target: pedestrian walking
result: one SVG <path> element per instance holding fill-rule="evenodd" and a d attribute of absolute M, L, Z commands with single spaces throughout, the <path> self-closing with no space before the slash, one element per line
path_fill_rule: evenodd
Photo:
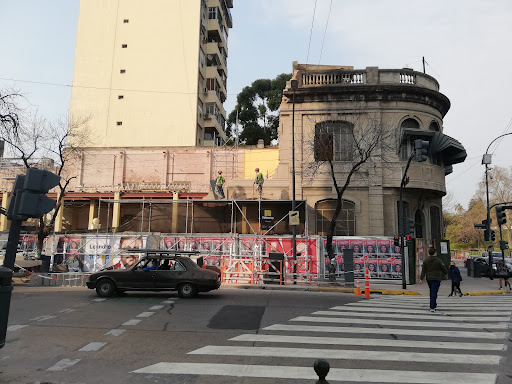
<path fill-rule="evenodd" d="M 499 289 L 502 290 L 503 288 L 502 284 L 504 279 L 505 281 L 505 290 L 508 284 L 510 290 L 512 290 L 511 284 L 510 284 L 509 280 L 510 272 L 508 268 L 503 262 L 501 259 L 498 263 L 497 268 L 496 275 L 499 279 Z"/>
<path fill-rule="evenodd" d="M 258 170 L 260 169 L 258 168 L 255 169 L 256 174 L 254 183 L 257 187 L 257 190 L 259 194 L 259 195 L 261 199 L 262 190 L 262 186 L 264 182 L 264 178 L 262 173 Z"/>
<path fill-rule="evenodd" d="M 431 312 L 436 312 L 437 302 L 437 297 L 441 282 L 444 276 L 446 280 L 448 272 L 444 264 L 437 256 L 436 251 L 431 247 L 428 252 L 429 256 L 423 263 L 420 278 L 420 283 L 424 283 L 425 276 L 429 287 L 430 295 L 430 308 Z"/>
<path fill-rule="evenodd" d="M 462 279 L 459 268 L 455 266 L 455 262 L 451 260 L 450 266 L 448 272 L 450 279 L 452 283 L 452 289 L 450 294 L 449 297 L 453 296 L 453 294 L 457 295 L 457 290 L 461 298 L 463 295 L 461 291 L 460 284 L 462 280 Z"/>
<path fill-rule="evenodd" d="M 223 200 L 225 197 L 223 189 L 223 186 L 225 182 L 225 178 L 222 176 L 222 172 L 220 169 L 218 172 L 218 175 L 216 179 L 216 188 L 217 192 L 221 197 Z"/>

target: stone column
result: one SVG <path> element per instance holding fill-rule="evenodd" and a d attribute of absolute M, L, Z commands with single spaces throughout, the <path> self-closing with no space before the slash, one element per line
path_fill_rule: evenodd
<path fill-rule="evenodd" d="M 8 228 L 8 223 L 7 216 L 3 215 L 0 215 L 0 231 L 6 231 Z M 4 210 L 7 210 L 8 204 L 10 199 L 9 194 L 9 192 L 3 192 L 2 197 L 2 208 L 4 208 Z"/>
<path fill-rule="evenodd" d="M 112 227 L 115 228 L 119 227 L 120 219 L 120 201 L 119 203 L 120 197 L 120 192 L 115 192 L 114 195 L 114 199 L 115 201 L 113 205 Z"/>
<path fill-rule="evenodd" d="M 178 203 L 179 195 L 177 191 L 173 191 L 173 201 L 174 199 L 172 206 L 172 232 L 177 234 L 178 230 L 178 217 L 179 205 Z"/>

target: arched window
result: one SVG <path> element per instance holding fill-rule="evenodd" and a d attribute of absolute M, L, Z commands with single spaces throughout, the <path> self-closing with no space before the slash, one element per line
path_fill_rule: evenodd
<path fill-rule="evenodd" d="M 423 216 L 421 210 L 417 210 L 415 214 L 414 220 L 415 222 L 415 237 L 418 238 L 424 238 L 423 229 Z"/>
<path fill-rule="evenodd" d="M 334 233 L 335 236 L 355 236 L 355 203 L 347 200 L 342 200 L 342 208 L 337 218 Z M 326 199 L 318 201 L 315 205 L 316 229 L 316 233 L 323 236 L 327 235 L 328 229 L 334 213 L 336 205 L 336 199 Z"/>
<path fill-rule="evenodd" d="M 353 124 L 345 121 L 325 121 L 315 125 L 315 139 L 314 149 L 315 161 L 349 161 L 353 160 L 354 150 Z"/>
<path fill-rule="evenodd" d="M 430 206 L 430 217 L 431 233 L 431 237 L 433 243 L 436 240 L 440 240 L 441 238 L 441 221 L 440 208 L 436 206 L 432 206 L 431 208 Z"/>
<path fill-rule="evenodd" d="M 400 151 L 400 155 L 402 160 L 408 160 L 412 145 L 410 138 L 410 136 L 406 136 L 401 144 Z M 419 124 L 417 120 L 410 118 L 406 118 L 401 124 L 401 130 L 408 129 L 418 129 L 420 128 Z"/>
<path fill-rule="evenodd" d="M 407 118 L 409 119 L 404 120 L 401 125 L 402 128 L 410 128 L 419 129 L 420 127 L 418 121 L 412 118 Z"/>
<path fill-rule="evenodd" d="M 434 121 L 430 123 L 429 130 L 432 131 L 440 131 L 440 128 L 438 123 Z"/>

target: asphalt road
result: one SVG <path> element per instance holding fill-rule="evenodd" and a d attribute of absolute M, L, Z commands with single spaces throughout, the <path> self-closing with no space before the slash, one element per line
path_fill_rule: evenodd
<path fill-rule="evenodd" d="M 67 383 L 229 383 L 312 383 L 316 381 L 312 366 L 317 357 L 325 357 L 331 363 L 331 371 L 327 377 L 330 382 L 384 382 L 445 383 L 458 379 L 467 384 L 512 383 L 510 343 L 508 332 L 512 303 L 508 297 L 469 297 L 440 299 L 439 312 L 432 315 L 425 306 L 427 298 L 409 297 L 378 297 L 366 302 L 351 294 L 320 292 L 223 289 L 201 295 L 193 299 L 179 299 L 176 293 L 133 293 L 107 299 L 99 299 L 92 290 L 77 288 L 16 287 L 13 295 L 6 347 L 0 350 L 0 383 Z M 352 377 L 348 381 L 340 377 Z"/>

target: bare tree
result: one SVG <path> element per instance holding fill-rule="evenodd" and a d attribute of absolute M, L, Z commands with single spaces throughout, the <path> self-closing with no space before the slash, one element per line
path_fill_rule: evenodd
<path fill-rule="evenodd" d="M 362 178 L 371 183 L 370 169 L 380 167 L 385 170 L 390 160 L 389 155 L 396 155 L 396 146 L 395 129 L 383 126 L 379 119 L 367 114 L 358 114 L 353 116 L 347 116 L 342 120 L 315 122 L 315 131 L 312 140 L 308 143 L 310 148 L 310 158 L 305 169 L 305 175 L 312 178 L 322 174 L 328 174 L 333 184 L 336 195 L 336 206 L 328 227 L 326 248 L 329 259 L 329 281 L 334 282 L 336 278 L 333 260 L 335 256 L 332 242 L 336 226 L 337 219 L 343 207 L 343 196 L 356 174 L 360 174 Z"/>
<path fill-rule="evenodd" d="M 90 144 L 90 137 L 87 125 L 89 118 L 83 118 L 71 121 L 66 119 L 62 119 L 55 122 L 49 122 L 35 115 L 28 118 L 20 118 L 20 112 L 16 107 L 13 95 L 5 98 L 6 102 L 1 110 L 2 124 L 0 128 L 0 137 L 7 145 L 7 150 L 12 157 L 21 160 L 25 169 L 36 167 L 52 171 L 61 177 L 60 184 L 56 187 L 57 199 L 54 211 L 38 219 L 36 224 L 38 240 L 37 252 L 40 256 L 43 246 L 44 239 L 50 234 L 53 229 L 60 210 L 63 204 L 69 182 L 78 176 L 69 173 L 65 170 L 78 167 L 72 167 L 73 163 L 80 160 L 83 148 Z"/>

